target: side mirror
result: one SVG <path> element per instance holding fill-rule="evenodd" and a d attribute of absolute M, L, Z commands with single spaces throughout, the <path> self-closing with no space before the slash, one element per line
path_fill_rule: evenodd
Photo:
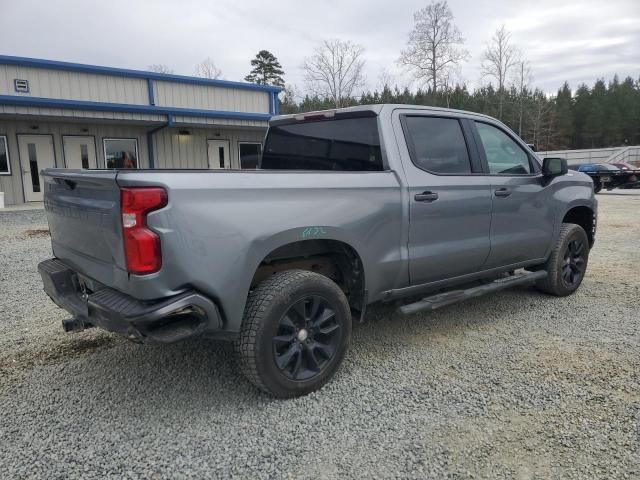
<path fill-rule="evenodd" d="M 549 177 L 554 177 L 564 175 L 568 173 L 568 166 L 566 158 L 544 158 L 543 161 L 542 172 L 544 176 Z"/>

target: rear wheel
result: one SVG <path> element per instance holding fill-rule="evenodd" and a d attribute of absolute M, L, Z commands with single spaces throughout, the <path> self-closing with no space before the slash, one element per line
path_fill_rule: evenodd
<path fill-rule="evenodd" d="M 240 337 L 235 343 L 242 371 L 251 382 L 263 391 L 280 398 L 286 398 L 304 395 L 320 388 L 334 375 L 341 363 L 348 348 L 351 335 L 351 313 L 345 295 L 333 281 L 317 273 L 301 270 L 292 270 L 274 274 L 252 291 L 248 299 Z"/>
<path fill-rule="evenodd" d="M 575 224 L 563 223 L 557 241 L 545 266 L 549 276 L 543 280 L 538 281 L 536 285 L 539 289 L 547 293 L 558 296 L 568 296 L 578 289 L 586 272 L 589 253 L 589 243 L 587 235 L 582 227 Z"/>
<path fill-rule="evenodd" d="M 602 190 L 603 186 L 602 182 L 598 179 L 594 179 L 594 193 L 598 193 Z"/>

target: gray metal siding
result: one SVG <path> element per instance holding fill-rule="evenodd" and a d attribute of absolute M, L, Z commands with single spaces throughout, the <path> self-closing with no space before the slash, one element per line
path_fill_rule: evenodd
<path fill-rule="evenodd" d="M 167 118 L 166 115 L 153 115 L 134 113 L 99 111 L 93 111 L 66 109 L 35 107 L 31 107 L 4 105 L 0 105 L 0 115 L 28 115 L 32 116 L 56 118 L 62 117 L 72 119 L 91 119 L 106 120 L 133 121 L 149 123 L 155 122 L 160 123 L 165 123 Z M 39 117 L 36 121 L 41 120 Z"/>
<path fill-rule="evenodd" d="M 154 136 L 154 143 L 156 155 L 156 168 L 208 168 L 207 155 L 207 140 L 229 140 L 230 146 L 231 168 L 236 169 L 240 168 L 238 144 L 242 142 L 263 142 L 266 130 L 199 129 L 189 129 L 190 135 L 179 135 L 179 129 L 173 128 L 159 131 Z"/>
<path fill-rule="evenodd" d="M 256 113 L 269 113 L 269 92 L 236 89 L 190 84 L 182 84 L 174 82 L 155 81 L 155 89 L 156 105 L 204 110 L 229 111 Z"/>
<path fill-rule="evenodd" d="M 202 125 L 210 125 L 214 126 L 219 125 L 227 126 L 246 127 L 257 128 L 263 130 L 268 127 L 268 122 L 264 121 L 244 120 L 211 118 L 177 115 L 173 117 L 176 124 Z"/>
<path fill-rule="evenodd" d="M 74 72 L 8 65 L 0 65 L 0 95 L 17 95 L 71 100 L 142 105 L 148 104 L 147 82 L 143 79 L 122 77 L 79 72 Z M 18 93 L 14 91 L 14 82 L 16 78 L 29 80 L 30 93 Z"/>
<path fill-rule="evenodd" d="M 138 105 L 149 105 L 148 82 L 142 78 L 135 78 L 79 72 L 74 72 L 8 65 L 0 65 L 0 95 L 11 95 L 62 99 L 69 100 Z M 270 92 L 249 90 L 164 81 L 154 81 L 155 103 L 159 106 L 206 110 L 257 113 L 269 113 L 269 102 Z M 29 80 L 30 93 L 19 93 L 14 91 L 14 82 L 16 78 Z"/>

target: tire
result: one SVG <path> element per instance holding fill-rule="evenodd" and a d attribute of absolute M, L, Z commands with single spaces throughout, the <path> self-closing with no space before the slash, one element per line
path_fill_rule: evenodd
<path fill-rule="evenodd" d="M 594 180 L 594 193 L 598 193 L 602 190 L 603 186 L 602 182 Z"/>
<path fill-rule="evenodd" d="M 566 296 L 575 292 L 579 287 L 584 277 L 587 268 L 589 252 L 589 243 L 587 235 L 582 227 L 575 224 L 563 223 L 561 227 L 560 232 L 550 256 L 544 267 L 548 274 L 546 278 L 535 283 L 536 287 L 543 292 L 557 296 Z"/>
<path fill-rule="evenodd" d="M 248 380 L 264 392 L 279 398 L 289 398 L 301 396 L 319 389 L 332 378 L 341 364 L 350 344 L 352 325 L 351 313 L 347 299 L 341 289 L 331 280 L 319 274 L 303 270 L 290 270 L 277 273 L 262 282 L 250 293 L 245 310 L 241 331 L 235 346 L 241 370 Z"/>

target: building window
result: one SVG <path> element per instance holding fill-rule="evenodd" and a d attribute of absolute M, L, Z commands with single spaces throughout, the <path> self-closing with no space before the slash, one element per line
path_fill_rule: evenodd
<path fill-rule="evenodd" d="M 9 162 L 9 146 L 7 143 L 7 137 L 0 135 L 0 175 L 11 175 L 11 165 Z"/>
<path fill-rule="evenodd" d="M 104 138 L 103 142 L 106 168 L 111 169 L 133 169 L 138 168 L 138 145 L 136 139 L 116 138 Z"/>
<path fill-rule="evenodd" d="M 240 165 L 241 169 L 257 169 L 258 167 L 260 158 L 262 154 L 262 143 L 239 142 L 239 149 Z"/>
<path fill-rule="evenodd" d="M 6 136 L 0 136 L 0 175 L 9 175 L 11 174 L 9 158 L 8 151 L 8 145 Z"/>

